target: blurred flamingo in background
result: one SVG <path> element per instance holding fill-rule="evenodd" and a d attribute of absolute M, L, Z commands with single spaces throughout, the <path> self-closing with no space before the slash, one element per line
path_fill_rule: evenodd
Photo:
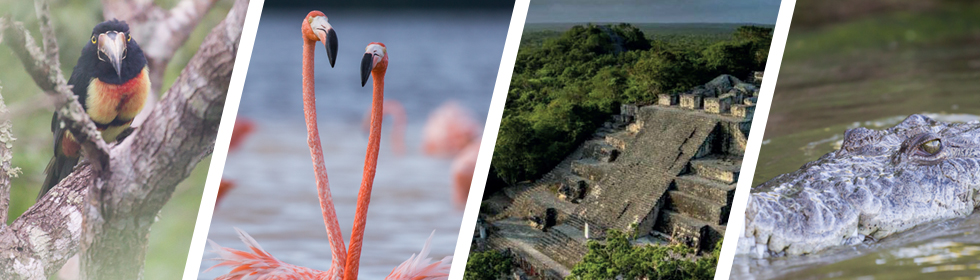
<path fill-rule="evenodd" d="M 318 11 L 311 11 L 302 26 L 304 40 L 303 65 L 303 95 L 309 143 L 315 169 L 321 208 L 331 245 L 332 263 L 329 271 L 321 271 L 280 262 L 262 249 L 255 240 L 239 229 L 238 234 L 252 252 L 247 252 L 223 247 L 211 242 L 213 248 L 219 255 L 220 263 L 212 267 L 227 266 L 233 267 L 232 271 L 216 279 L 357 279 L 357 275 L 368 206 L 378 158 L 383 108 L 383 88 L 388 59 L 385 46 L 379 42 L 369 44 L 364 55 L 361 66 L 363 86 L 369 76 L 374 76 L 371 127 L 361 187 L 359 193 L 349 253 L 344 244 L 329 188 L 316 121 L 315 97 L 313 67 L 313 51 L 316 41 L 321 41 L 327 48 L 328 55 L 333 66 L 337 43 L 336 36 L 325 15 Z M 418 256 L 414 255 L 393 270 L 387 279 L 447 279 L 451 256 L 446 257 L 440 261 L 432 262 L 427 256 L 432 234 Z"/>
<path fill-rule="evenodd" d="M 460 152 L 454 159 L 451 166 L 453 189 L 453 200 L 458 208 L 462 209 L 465 205 L 473 177 L 479 152 L 480 141 L 473 141 Z"/>
<path fill-rule="evenodd" d="M 392 142 L 391 141 L 392 148 L 396 155 L 404 155 L 406 151 L 405 144 L 405 136 L 407 124 L 407 119 L 406 112 L 401 103 L 396 100 L 388 100 L 384 100 L 383 107 L 383 115 L 390 117 L 395 122 L 390 134 Z M 371 114 L 369 112 L 363 119 L 362 124 L 364 131 L 370 131 Z"/>
<path fill-rule="evenodd" d="M 430 114 L 423 130 L 423 153 L 427 155 L 445 158 L 451 158 L 464 149 L 470 142 L 479 141 L 481 126 L 476 122 L 468 111 L 456 101 L 451 100 L 444 103 L 438 108 Z"/>
<path fill-rule="evenodd" d="M 454 157 L 451 169 L 453 189 L 453 199 L 458 208 L 462 209 L 465 204 L 473 175 L 480 144 L 480 136 L 481 127 L 471 116 L 469 112 L 457 102 L 451 100 L 444 103 L 430 114 L 429 118 L 424 128 L 423 152 L 428 155 L 445 158 Z"/>
<path fill-rule="evenodd" d="M 253 132 L 254 132 L 255 126 L 254 122 L 245 118 L 238 118 L 235 123 L 229 145 L 229 153 L 238 150 L 241 146 L 245 138 Z M 216 207 L 221 201 L 235 186 L 234 181 L 223 179 L 220 182 L 219 189 L 216 200 Z"/>

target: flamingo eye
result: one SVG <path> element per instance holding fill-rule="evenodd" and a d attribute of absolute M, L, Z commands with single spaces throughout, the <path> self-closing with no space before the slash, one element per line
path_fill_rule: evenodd
<path fill-rule="evenodd" d="M 131 36 L 130 34 L 126 34 L 127 41 L 131 41 Z"/>
<path fill-rule="evenodd" d="M 91 42 L 94 44 L 98 43 L 97 42 L 96 36 L 93 35 L 91 39 Z"/>

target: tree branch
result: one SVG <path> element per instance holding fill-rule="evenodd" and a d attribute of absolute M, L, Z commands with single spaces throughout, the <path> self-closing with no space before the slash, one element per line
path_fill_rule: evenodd
<path fill-rule="evenodd" d="M 11 167 L 12 151 L 11 152 L 12 143 L 15 139 L 12 133 L 12 123 L 8 120 L 0 121 L 0 230 L 5 228 L 9 213 L 10 187 L 10 177 L 16 174 L 17 171 Z M 0 96 L 0 115 L 7 115 L 9 112 L 3 100 L 2 94 Z"/>
<path fill-rule="evenodd" d="M 186 178 L 197 163 L 212 152 L 249 0 L 237 0 L 223 21 L 214 28 L 160 103 L 144 110 L 150 112 L 147 121 L 122 142 L 108 149 L 107 163 L 102 170 L 93 165 L 88 155 L 70 176 L 56 186 L 10 226 L 0 231 L 0 275 L 0 279 L 42 279 L 58 270 L 69 257 L 77 252 L 81 255 L 81 279 L 99 278 L 108 274 L 120 279 L 139 279 L 142 275 L 150 228 L 163 205 L 169 200 L 177 184 Z M 14 50 L 38 85 L 47 92 L 70 93 L 59 71 L 52 69 L 21 24 L 0 18 L 0 32 L 4 42 Z M 69 115 L 65 123 L 93 123 L 80 111 L 83 117 L 80 121 Z M 68 108 L 62 111 L 74 111 L 74 105 Z M 77 106 L 78 102 L 67 102 Z"/>
<path fill-rule="evenodd" d="M 0 279 L 47 279 L 45 275 L 52 275 L 58 271 L 70 257 L 78 252 L 78 244 L 82 231 L 82 205 L 85 193 L 95 177 L 92 168 L 84 161 L 76 170 L 53 188 L 44 197 L 6 228 L 0 231 L 0 252 L 4 252 L 0 257 Z"/>
<path fill-rule="evenodd" d="M 60 70 L 60 61 L 58 60 L 59 54 L 53 25 L 51 21 L 49 8 L 46 1 L 35 1 L 35 9 L 39 22 L 39 28 L 42 34 L 43 42 L 42 40 L 45 55 L 49 58 L 49 62 L 52 68 Z"/>

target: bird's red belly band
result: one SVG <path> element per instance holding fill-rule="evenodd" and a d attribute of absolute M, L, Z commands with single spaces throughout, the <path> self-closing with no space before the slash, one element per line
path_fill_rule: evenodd
<path fill-rule="evenodd" d="M 125 83 L 117 85 L 113 84 L 105 83 L 95 78 L 90 85 L 86 104 L 89 106 L 88 112 L 93 121 L 98 123 L 107 124 L 116 119 L 128 120 L 133 118 L 142 109 L 150 87 L 150 83 L 147 74 L 145 68 L 139 75 Z"/>
<path fill-rule="evenodd" d="M 65 155 L 71 157 L 78 157 L 80 148 L 80 144 L 78 143 L 70 132 L 65 132 L 65 136 L 61 138 L 61 152 Z"/>

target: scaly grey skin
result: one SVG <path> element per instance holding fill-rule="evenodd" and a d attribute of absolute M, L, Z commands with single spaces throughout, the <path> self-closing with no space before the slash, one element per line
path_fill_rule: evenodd
<path fill-rule="evenodd" d="M 753 189 L 745 212 L 746 218 L 745 228 L 739 241 L 738 252 L 758 257 L 811 254 L 834 246 L 858 244 L 866 240 L 876 240 L 927 222 L 971 214 L 980 204 L 980 122 L 950 124 L 937 121 L 921 115 L 912 115 L 899 124 L 883 131 L 860 128 L 846 130 L 842 148 L 827 154 L 794 172 L 781 175 Z"/>

